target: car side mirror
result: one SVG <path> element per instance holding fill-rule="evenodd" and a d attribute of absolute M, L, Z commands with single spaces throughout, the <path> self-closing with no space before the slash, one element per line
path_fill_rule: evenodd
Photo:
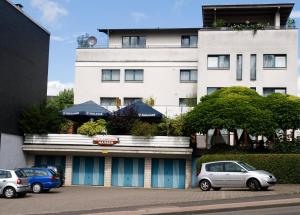
<path fill-rule="evenodd" d="M 241 169 L 242 174 L 243 173 L 247 173 L 248 172 L 244 169 Z"/>

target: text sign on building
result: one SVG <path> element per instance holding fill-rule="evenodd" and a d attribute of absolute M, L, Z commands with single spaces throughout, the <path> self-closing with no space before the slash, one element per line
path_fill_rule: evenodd
<path fill-rule="evenodd" d="M 115 144 L 119 143 L 119 138 L 113 136 L 105 135 L 97 135 L 93 137 L 93 144 L 96 144 L 102 146 L 111 146 Z"/>

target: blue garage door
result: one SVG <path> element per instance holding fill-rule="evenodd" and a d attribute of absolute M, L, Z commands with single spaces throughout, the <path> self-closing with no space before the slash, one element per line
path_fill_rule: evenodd
<path fill-rule="evenodd" d="M 155 188 L 179 188 L 184 189 L 185 187 L 185 160 L 181 159 L 152 159 L 152 187 Z"/>
<path fill-rule="evenodd" d="M 94 185 L 103 186 L 104 184 L 104 157 L 74 157 L 73 160 L 73 167 L 72 184 L 75 185 Z"/>
<path fill-rule="evenodd" d="M 45 165 L 53 165 L 61 167 L 64 172 L 65 170 L 65 156 L 56 156 L 40 155 L 36 155 L 35 158 L 35 164 L 36 166 Z"/>
<path fill-rule="evenodd" d="M 144 187 L 144 159 L 140 158 L 113 158 L 112 161 L 112 186 L 137 187 Z"/>

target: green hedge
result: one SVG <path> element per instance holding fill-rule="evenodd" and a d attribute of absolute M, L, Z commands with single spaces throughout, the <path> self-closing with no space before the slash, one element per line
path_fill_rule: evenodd
<path fill-rule="evenodd" d="M 284 183 L 282 184 L 291 183 L 300 183 L 300 154 L 208 154 L 204 155 L 197 160 L 197 170 L 201 169 L 201 164 L 206 162 L 222 160 L 237 160 L 245 162 L 253 166 L 258 169 L 264 170 L 273 173 L 278 180 L 278 183 Z"/>

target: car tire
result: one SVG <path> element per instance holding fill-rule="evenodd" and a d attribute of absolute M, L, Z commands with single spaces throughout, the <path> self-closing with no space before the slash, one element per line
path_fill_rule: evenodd
<path fill-rule="evenodd" d="M 32 192 L 35 193 L 41 193 L 43 189 L 42 190 L 42 185 L 39 183 L 34 183 L 32 186 Z"/>
<path fill-rule="evenodd" d="M 221 190 L 221 187 L 213 187 L 211 188 L 215 191 L 217 191 Z"/>
<path fill-rule="evenodd" d="M 208 180 L 204 179 L 205 180 L 201 180 L 199 184 L 199 186 L 202 191 L 209 191 L 211 188 L 211 184 Z"/>
<path fill-rule="evenodd" d="M 12 187 L 6 187 L 4 190 L 3 194 L 5 197 L 6 198 L 14 198 L 16 195 L 16 190 Z"/>
<path fill-rule="evenodd" d="M 247 184 L 248 184 L 249 189 L 252 191 L 257 191 L 261 188 L 260 185 L 259 181 L 256 179 L 250 179 Z"/>
<path fill-rule="evenodd" d="M 263 191 L 267 191 L 269 187 L 261 187 L 262 192 Z"/>

